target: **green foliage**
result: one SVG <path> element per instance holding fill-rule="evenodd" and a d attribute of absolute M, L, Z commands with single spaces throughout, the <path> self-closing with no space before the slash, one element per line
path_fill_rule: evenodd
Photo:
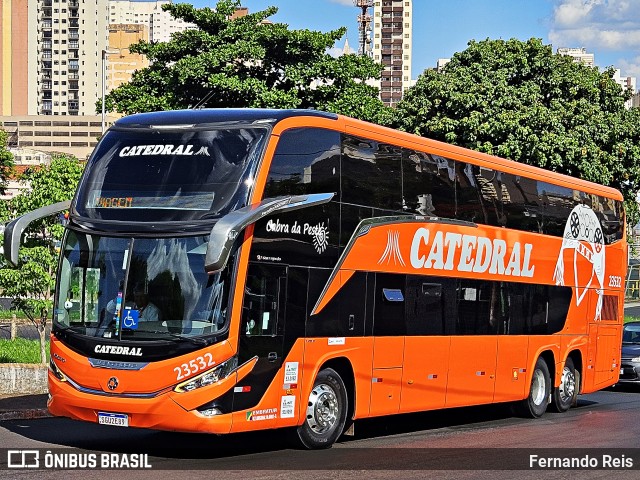
<path fill-rule="evenodd" d="M 13 340 L 0 339 L 0 363 L 40 363 L 40 351 L 39 342 L 36 340 L 30 340 L 22 338 L 17 338 Z M 49 351 L 48 341 L 45 347 L 47 354 Z"/>
<path fill-rule="evenodd" d="M 7 184 L 7 180 L 14 171 L 13 166 L 14 168 L 13 156 L 8 149 L 8 134 L 4 130 L 0 129 L 0 193 L 4 194 Z"/>
<path fill-rule="evenodd" d="M 20 310 L 39 328 L 43 328 L 51 308 L 51 296 L 54 285 L 54 276 L 57 260 L 55 245 L 56 241 L 61 239 L 63 229 L 57 216 L 33 223 L 27 230 L 19 254 L 20 262 L 19 269 L 10 269 L 3 263 L 0 269 L 0 285 L 5 295 L 13 298 L 12 308 Z M 29 188 L 9 201 L 4 203 L 0 212 L 0 218 L 4 222 L 38 208 L 72 198 L 83 170 L 83 165 L 74 157 L 63 155 L 53 155 L 50 165 L 29 169 L 19 178 L 24 182 L 28 182 Z"/>
<path fill-rule="evenodd" d="M 574 62 L 571 57 L 553 54 L 550 45 L 543 45 L 540 39 L 515 40 L 487 40 L 479 42 L 471 41 L 465 51 L 455 54 L 442 73 L 431 70 L 424 72 L 396 109 L 391 125 L 409 132 L 611 186 L 622 190 L 627 200 L 627 210 L 633 225 L 638 219 L 635 197 L 640 187 L 640 109 L 625 109 L 624 102 L 630 96 L 612 78 L 613 70 L 600 71 Z"/>
<path fill-rule="evenodd" d="M 364 83 L 368 79 L 379 78 L 382 66 L 363 56 L 349 55 L 333 58 L 326 52 L 346 33 L 344 28 L 325 33 L 306 30 L 290 30 L 286 24 L 263 22 L 278 11 L 274 7 L 232 20 L 228 18 L 240 4 L 240 0 L 220 0 L 214 9 L 206 8 L 198 9 L 186 4 L 167 4 L 162 7 L 176 17 L 195 24 L 199 28 L 174 34 L 169 42 L 155 43 L 141 42 L 130 47 L 131 52 L 145 54 L 152 66 L 135 72 L 130 82 L 122 85 L 110 93 L 105 100 L 105 109 L 129 114 L 138 112 L 199 107 L 312 108 L 350 115 L 366 120 L 377 121 L 385 117 L 387 110 L 378 98 L 378 89 Z M 97 110 L 102 108 L 99 100 Z"/>

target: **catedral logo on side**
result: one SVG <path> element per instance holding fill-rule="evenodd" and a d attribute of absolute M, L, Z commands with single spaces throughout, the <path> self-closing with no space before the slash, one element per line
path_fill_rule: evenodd
<path fill-rule="evenodd" d="M 410 262 L 412 267 L 417 269 L 428 268 L 439 270 L 454 270 L 461 272 L 487 273 L 509 276 L 533 277 L 535 269 L 531 262 L 533 244 L 516 241 L 511 244 L 502 239 L 451 232 L 436 231 L 433 235 L 429 229 L 421 227 L 414 233 L 410 251 Z"/>

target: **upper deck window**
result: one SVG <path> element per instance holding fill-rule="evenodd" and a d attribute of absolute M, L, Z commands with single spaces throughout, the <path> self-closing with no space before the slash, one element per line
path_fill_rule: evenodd
<path fill-rule="evenodd" d="M 110 130 L 101 142 L 88 167 L 79 192 L 76 208 L 81 215 L 90 218 L 108 220 L 146 221 L 170 221 L 193 220 L 216 217 L 246 204 L 248 192 L 251 185 L 251 171 L 261 155 L 268 132 L 266 128 L 247 128 L 232 126 L 216 129 L 179 130 L 175 129 Z"/>

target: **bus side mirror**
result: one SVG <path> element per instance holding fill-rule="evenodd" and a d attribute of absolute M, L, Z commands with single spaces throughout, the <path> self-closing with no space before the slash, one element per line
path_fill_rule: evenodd
<path fill-rule="evenodd" d="M 208 273 L 222 270 L 226 265 L 233 244 L 238 235 L 248 226 L 263 218 L 275 214 L 327 203 L 334 197 L 336 193 L 322 193 L 305 195 L 268 198 L 255 205 L 248 206 L 231 212 L 220 219 L 214 226 L 211 231 L 205 258 L 205 269 Z"/>
<path fill-rule="evenodd" d="M 17 218 L 8 223 L 4 231 L 3 254 L 8 263 L 13 267 L 17 267 L 19 259 L 19 248 L 23 232 L 28 226 L 32 222 L 55 214 L 70 208 L 71 200 L 68 200 L 39 208 Z"/>

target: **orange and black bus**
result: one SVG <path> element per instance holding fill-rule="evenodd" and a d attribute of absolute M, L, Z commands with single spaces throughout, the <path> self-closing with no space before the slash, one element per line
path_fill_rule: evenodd
<path fill-rule="evenodd" d="M 101 424 L 220 434 L 293 426 L 306 448 L 328 447 L 359 418 L 490 403 L 515 403 L 526 416 L 539 417 L 549 408 L 566 412 L 578 395 L 608 386 L 618 381 L 626 251 L 623 197 L 614 189 L 337 115 L 315 111 L 219 109 L 138 114 L 119 119 L 102 138 L 89 161 L 73 201 L 45 208 L 14 221 L 5 232 L 5 254 L 15 265 L 21 232 L 32 219 L 69 207 L 70 211 L 59 262 L 51 342 L 48 407 L 52 414 Z"/>

